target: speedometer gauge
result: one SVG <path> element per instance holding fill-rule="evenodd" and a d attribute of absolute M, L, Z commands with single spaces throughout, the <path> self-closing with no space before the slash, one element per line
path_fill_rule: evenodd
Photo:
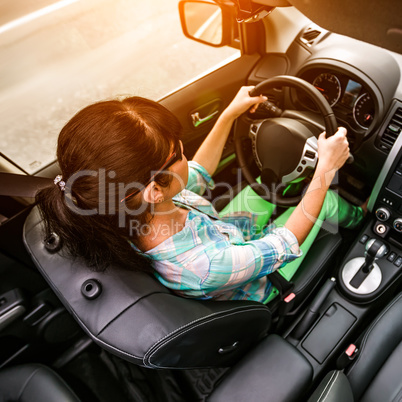
<path fill-rule="evenodd" d="M 338 101 L 340 97 L 341 93 L 341 86 L 338 78 L 334 74 L 328 73 L 322 73 L 314 79 L 313 84 L 321 93 L 326 99 L 331 107 L 335 105 Z"/>
<path fill-rule="evenodd" d="M 355 103 L 353 110 L 353 117 L 355 121 L 360 127 L 364 129 L 368 129 L 370 125 L 374 118 L 375 109 L 374 107 L 374 103 L 369 94 L 365 93 L 358 98 Z"/>

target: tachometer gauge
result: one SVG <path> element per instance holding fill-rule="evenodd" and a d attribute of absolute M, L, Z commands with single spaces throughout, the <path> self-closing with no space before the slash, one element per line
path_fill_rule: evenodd
<path fill-rule="evenodd" d="M 369 94 L 365 93 L 360 96 L 356 101 L 353 110 L 353 117 L 355 121 L 360 127 L 364 129 L 368 129 L 370 125 L 374 118 L 375 109 L 374 107 L 374 103 Z"/>
<path fill-rule="evenodd" d="M 321 93 L 326 99 L 331 107 L 335 105 L 339 99 L 341 94 L 341 86 L 338 78 L 334 74 L 328 73 L 322 73 L 314 79 L 313 84 Z"/>

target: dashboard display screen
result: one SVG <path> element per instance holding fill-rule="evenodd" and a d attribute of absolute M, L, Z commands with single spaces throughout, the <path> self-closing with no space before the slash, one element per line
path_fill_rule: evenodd
<path fill-rule="evenodd" d="M 348 107 L 352 107 L 357 98 L 358 97 L 362 87 L 360 84 L 352 80 L 349 80 L 346 87 L 345 92 L 342 98 L 341 103 L 346 106 Z"/>

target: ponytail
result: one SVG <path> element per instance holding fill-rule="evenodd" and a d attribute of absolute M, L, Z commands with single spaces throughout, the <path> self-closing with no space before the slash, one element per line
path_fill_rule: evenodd
<path fill-rule="evenodd" d="M 77 213 L 69 208 L 65 200 L 66 195 L 57 185 L 43 189 L 37 194 L 36 198 L 45 226 L 45 236 L 47 237 L 54 233 L 58 235 L 62 242 L 62 246 L 67 250 L 70 257 L 84 261 L 89 268 L 95 271 L 104 271 L 112 264 L 124 269 L 131 269 L 139 271 L 152 272 L 152 266 L 150 258 L 133 248 L 129 241 L 125 230 L 110 223 L 111 216 L 98 215 L 90 216 Z"/>

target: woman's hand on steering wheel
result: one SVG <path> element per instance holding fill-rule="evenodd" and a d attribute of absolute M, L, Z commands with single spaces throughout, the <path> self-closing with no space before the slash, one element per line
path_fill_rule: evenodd
<path fill-rule="evenodd" d="M 341 168 L 345 163 L 349 156 L 349 144 L 347 138 L 347 130 L 343 127 L 339 127 L 337 131 L 333 136 L 326 138 L 326 133 L 324 132 L 319 136 L 318 141 L 318 166 L 328 172 L 333 170 L 335 171 Z"/>
<path fill-rule="evenodd" d="M 242 86 L 232 101 L 228 106 L 223 113 L 227 115 L 230 118 L 234 120 L 247 111 L 251 106 L 250 112 L 254 113 L 260 103 L 267 101 L 267 97 L 262 95 L 256 96 L 250 96 L 250 91 L 256 87 L 254 86 Z"/>

